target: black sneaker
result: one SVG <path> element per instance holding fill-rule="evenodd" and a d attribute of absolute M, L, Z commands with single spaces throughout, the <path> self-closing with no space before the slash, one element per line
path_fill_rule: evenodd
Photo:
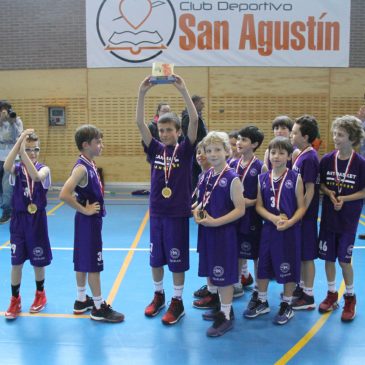
<path fill-rule="evenodd" d="M 3 213 L 1 217 L 0 218 L 0 224 L 4 224 L 10 221 L 11 217 L 11 213 L 9 212 L 4 212 L 3 210 Z"/>
<path fill-rule="evenodd" d="M 208 289 L 207 286 L 208 285 L 203 285 L 202 287 L 195 291 L 193 295 L 198 298 L 203 298 L 211 294 Z"/>
<path fill-rule="evenodd" d="M 76 315 L 81 314 L 89 310 L 93 309 L 93 304 L 94 306 L 93 299 L 87 295 L 86 296 L 86 300 L 84 301 L 80 301 L 76 300 L 74 304 L 74 306 L 73 313 Z"/>
<path fill-rule="evenodd" d="M 221 311 L 221 309 L 220 304 L 217 308 L 207 311 L 202 314 L 202 318 L 207 321 L 215 321 L 218 315 Z M 234 320 L 234 314 L 233 307 L 231 307 L 230 314 L 230 320 Z"/>
<path fill-rule="evenodd" d="M 122 322 L 124 319 L 124 315 L 121 313 L 114 311 L 110 305 L 105 302 L 104 301 L 101 305 L 100 309 L 96 309 L 94 305 L 90 316 L 90 318 L 93 320 L 106 322 L 111 323 L 115 323 Z"/>
<path fill-rule="evenodd" d="M 256 290 L 254 290 L 252 294 L 249 302 L 247 306 L 248 311 L 249 310 L 251 310 L 255 307 L 258 300 L 258 291 Z"/>
<path fill-rule="evenodd" d="M 281 325 L 285 324 L 294 316 L 294 312 L 290 304 L 286 302 L 281 302 L 279 311 L 278 312 L 276 316 L 274 317 L 273 322 L 275 324 L 277 324 Z"/>
<path fill-rule="evenodd" d="M 224 335 L 225 333 L 233 328 L 233 320 L 231 319 L 227 320 L 223 312 L 219 312 L 216 317 L 212 326 L 208 329 L 206 333 L 208 337 L 218 337 Z"/>
<path fill-rule="evenodd" d="M 260 315 L 265 314 L 270 312 L 270 308 L 268 302 L 269 301 L 266 301 L 262 302 L 262 301 L 258 299 L 255 304 L 253 308 L 248 308 L 243 312 L 244 317 L 249 318 L 255 318 Z"/>
<path fill-rule="evenodd" d="M 304 293 L 303 288 L 298 285 L 297 285 L 294 291 L 293 292 L 293 300 L 301 298 L 303 294 Z"/>

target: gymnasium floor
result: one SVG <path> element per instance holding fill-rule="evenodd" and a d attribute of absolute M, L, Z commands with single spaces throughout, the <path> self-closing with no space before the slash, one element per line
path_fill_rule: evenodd
<path fill-rule="evenodd" d="M 27 311 L 33 299 L 35 288 L 33 271 L 28 262 L 24 267 L 21 291 L 24 312 L 16 321 L 6 321 L 3 315 L 9 303 L 10 293 L 10 279 L 9 224 L 0 226 L 0 269 L 1 281 L 0 312 L 0 363 L 5 365 L 36 364 L 68 365 L 89 364 L 144 364 L 275 364 L 360 364 L 365 357 L 364 329 L 365 325 L 365 267 L 365 241 L 357 240 L 354 252 L 355 288 L 358 296 L 357 317 L 352 323 L 344 324 L 340 321 L 341 309 L 329 315 L 320 315 L 318 311 L 300 312 L 285 326 L 274 326 L 272 319 L 278 308 L 281 287 L 271 281 L 269 291 L 270 313 L 253 320 L 244 319 L 241 314 L 249 299 L 250 292 L 233 302 L 236 317 L 234 329 L 221 338 L 206 338 L 205 331 L 211 324 L 200 319 L 202 311 L 192 308 L 192 292 L 205 283 L 197 277 L 196 226 L 191 221 L 191 268 L 187 275 L 184 293 L 185 317 L 175 326 L 167 327 L 162 325 L 160 315 L 152 319 L 146 318 L 143 313 L 153 294 L 149 265 L 148 197 L 131 197 L 129 190 L 106 195 L 107 213 L 103 227 L 105 269 L 102 275 L 103 296 L 118 310 L 126 315 L 125 323 L 118 324 L 105 324 L 92 321 L 86 316 L 73 316 L 72 310 L 76 292 L 72 260 L 73 232 L 73 210 L 59 202 L 56 191 L 49 193 L 48 220 L 54 260 L 47 270 L 46 285 L 48 304 L 44 312 L 30 315 Z M 317 274 L 315 285 L 317 304 L 323 299 L 327 289 L 323 262 L 317 261 Z M 171 275 L 166 271 L 165 288 L 168 299 L 172 291 Z M 365 210 L 357 232 L 365 233 Z M 340 274 L 336 284 L 341 285 Z"/>

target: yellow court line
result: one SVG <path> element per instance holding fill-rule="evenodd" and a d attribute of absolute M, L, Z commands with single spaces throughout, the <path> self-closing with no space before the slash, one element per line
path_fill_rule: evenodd
<path fill-rule="evenodd" d="M 361 217 L 365 219 L 365 215 L 361 214 Z"/>
<path fill-rule="evenodd" d="M 275 365 L 283 365 L 288 363 L 297 353 L 303 349 L 306 345 L 315 335 L 319 331 L 329 318 L 333 312 L 332 311 L 322 315 L 312 327 L 294 346 L 275 363 Z M 345 284 L 342 280 L 339 291 L 339 298 L 342 296 L 345 289 Z"/>
<path fill-rule="evenodd" d="M 112 304 L 119 289 L 121 283 L 132 259 L 135 251 L 133 250 L 138 244 L 140 240 L 141 236 L 148 221 L 149 217 L 149 211 L 148 209 L 138 230 L 133 242 L 130 248 L 131 248 L 122 264 L 121 268 L 111 290 L 107 299 L 107 303 L 108 303 Z"/>
<path fill-rule="evenodd" d="M 51 215 L 51 214 L 63 205 L 64 205 L 64 202 L 61 202 L 58 204 L 49 211 L 47 212 L 47 216 Z M 10 240 L 7 241 L 3 244 L 0 246 L 0 250 L 4 249 L 5 248 L 10 244 Z"/>

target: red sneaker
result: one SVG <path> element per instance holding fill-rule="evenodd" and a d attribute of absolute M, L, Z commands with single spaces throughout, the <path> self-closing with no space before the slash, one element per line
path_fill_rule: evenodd
<path fill-rule="evenodd" d="M 162 318 L 162 320 L 163 324 L 167 325 L 171 325 L 177 323 L 184 315 L 184 308 L 182 300 L 176 299 L 177 298 L 172 298 L 171 302 L 167 311 Z"/>
<path fill-rule="evenodd" d="M 355 318 L 356 312 L 356 297 L 355 295 L 351 296 L 347 295 L 344 295 L 345 304 L 343 310 L 341 317 L 341 320 L 345 322 L 347 322 L 351 321 Z"/>
<path fill-rule="evenodd" d="M 11 301 L 9 307 L 5 313 L 5 318 L 8 319 L 16 319 L 18 315 L 21 311 L 21 299 L 20 294 L 17 298 L 13 296 L 11 297 Z"/>
<path fill-rule="evenodd" d="M 45 296 L 45 291 L 36 291 L 34 301 L 29 310 L 30 313 L 37 313 L 44 309 L 46 305 L 47 301 L 46 294 Z"/>
<path fill-rule="evenodd" d="M 253 284 L 254 281 L 252 276 L 250 273 L 249 276 L 247 278 L 243 275 L 241 275 L 241 282 L 243 287 L 249 286 Z"/>
<path fill-rule="evenodd" d="M 165 306 L 165 295 L 163 291 L 163 293 L 157 292 L 155 292 L 154 297 L 151 303 L 145 308 L 145 312 L 144 312 L 147 317 L 153 317 L 157 315 Z"/>
<path fill-rule="evenodd" d="M 338 293 L 337 291 L 333 293 L 333 292 L 328 291 L 327 293 L 327 297 L 325 299 L 319 306 L 319 312 L 321 313 L 325 313 L 334 310 L 338 308 Z"/>

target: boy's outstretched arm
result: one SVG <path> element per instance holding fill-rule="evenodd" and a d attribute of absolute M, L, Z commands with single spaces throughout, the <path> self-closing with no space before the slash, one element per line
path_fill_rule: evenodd
<path fill-rule="evenodd" d="M 139 88 L 138 98 L 137 100 L 136 119 L 137 125 L 139 129 L 142 139 L 144 143 L 147 147 L 151 144 L 152 137 L 151 133 L 147 125 L 145 124 L 144 113 L 145 96 L 148 90 L 153 86 L 150 82 L 150 76 L 143 80 Z"/>
<path fill-rule="evenodd" d="M 4 170 L 8 172 L 13 173 L 14 169 L 14 162 L 20 150 L 21 145 L 23 142 L 28 136 L 29 135 L 34 132 L 34 129 L 28 129 L 23 132 L 22 133 L 17 141 L 9 153 L 5 161 L 3 166 Z"/>
<path fill-rule="evenodd" d="M 86 182 L 87 174 L 86 170 L 83 166 L 79 165 L 74 168 L 71 175 L 65 183 L 61 190 L 59 197 L 60 199 L 82 214 L 90 216 L 90 215 L 97 214 L 100 210 L 100 204 L 97 202 L 91 204 L 87 201 L 85 207 L 78 202 L 73 194 L 77 185 L 78 185 L 82 182 Z"/>
<path fill-rule="evenodd" d="M 176 75 L 174 75 L 176 79 L 175 84 L 174 82 L 175 87 L 179 90 L 183 97 L 186 105 L 189 117 L 189 124 L 188 128 L 187 135 L 192 145 L 193 144 L 194 144 L 196 140 L 197 135 L 198 123 L 198 115 L 196 109 L 187 89 L 184 81 L 180 76 Z"/>

